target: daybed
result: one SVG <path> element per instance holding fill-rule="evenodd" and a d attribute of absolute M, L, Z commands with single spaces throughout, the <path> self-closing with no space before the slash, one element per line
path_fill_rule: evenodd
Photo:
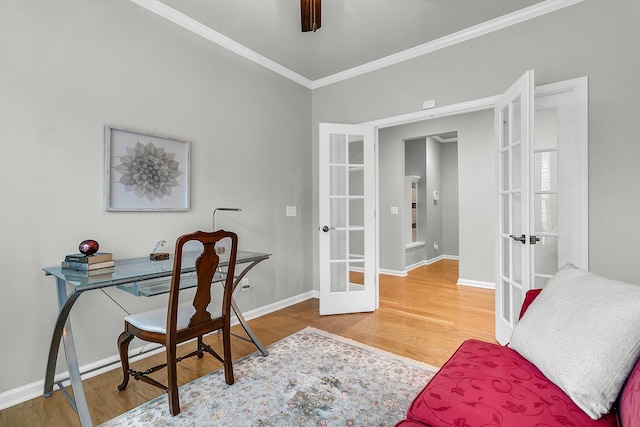
<path fill-rule="evenodd" d="M 405 417 L 396 427 L 452 426 L 459 427 L 494 426 L 521 427 L 575 426 L 584 427 L 597 426 L 640 427 L 640 315 L 640 286 L 605 279 L 569 265 L 560 270 L 551 280 L 543 292 L 536 290 L 527 293 L 520 315 L 520 321 L 514 329 L 510 344 L 503 346 L 471 339 L 464 342 L 412 402 Z"/>

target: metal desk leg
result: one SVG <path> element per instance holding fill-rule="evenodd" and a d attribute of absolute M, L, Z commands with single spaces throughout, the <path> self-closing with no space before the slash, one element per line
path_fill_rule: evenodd
<path fill-rule="evenodd" d="M 231 302 L 233 310 L 240 323 L 250 339 L 236 335 L 235 336 L 237 337 L 253 343 L 264 356 L 268 356 L 268 352 L 255 335 L 248 325 L 239 308 L 235 300 L 232 295 Z M 265 259 L 261 259 L 250 263 L 238 274 L 234 278 L 234 291 L 241 282 L 245 275 L 257 264 Z"/>
<path fill-rule="evenodd" d="M 233 310 L 237 317 L 240 323 L 247 334 L 250 338 L 250 341 L 256 346 L 263 356 L 268 356 L 268 352 L 255 335 L 252 330 L 248 325 L 240 310 L 237 305 L 236 300 L 232 297 L 231 303 Z M 238 338 L 243 338 L 242 336 Z"/>
<path fill-rule="evenodd" d="M 57 356 L 57 352 L 61 338 L 64 345 L 65 356 L 70 380 L 74 398 L 74 402 L 66 392 L 64 393 L 78 414 L 79 419 L 82 427 L 89 427 L 93 426 L 82 384 L 69 315 L 72 305 L 80 294 L 73 294 L 68 298 L 65 281 L 57 278 L 57 288 L 59 307 L 60 311 L 52 339 L 45 380 L 45 397 L 50 396 L 53 390 L 53 377 Z M 64 323 L 64 327 L 60 326 Z"/>

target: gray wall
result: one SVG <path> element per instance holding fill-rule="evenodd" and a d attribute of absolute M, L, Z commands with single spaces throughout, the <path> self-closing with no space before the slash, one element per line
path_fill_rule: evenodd
<path fill-rule="evenodd" d="M 427 200 L 426 206 L 428 219 L 427 224 L 426 251 L 426 259 L 432 259 L 442 254 L 443 242 L 443 230 L 442 225 L 443 213 L 441 201 L 434 202 L 433 197 L 433 191 L 437 191 L 442 194 L 442 144 L 430 137 L 426 138 L 427 156 L 426 160 L 427 164 L 426 192 Z M 434 243 L 438 243 L 439 247 L 437 251 L 434 250 Z"/>
<path fill-rule="evenodd" d="M 482 111 L 381 129 L 379 133 L 379 160 L 380 186 L 379 190 L 380 214 L 380 268 L 402 272 L 406 266 L 411 264 L 410 258 L 404 264 L 401 255 L 404 242 L 396 236 L 402 232 L 403 222 L 396 215 L 388 215 L 388 206 L 394 206 L 403 195 L 404 181 L 402 170 L 404 140 L 413 139 L 419 136 L 433 135 L 454 131 L 458 132 L 456 178 L 449 177 L 447 186 L 440 188 L 441 200 L 437 206 L 433 205 L 431 194 L 434 188 L 429 187 L 429 179 L 443 181 L 438 175 L 447 175 L 443 169 L 453 170 L 454 154 L 449 146 L 454 145 L 437 143 L 437 148 L 431 147 L 431 158 L 435 159 L 434 151 L 441 152 L 440 162 L 427 162 L 427 222 L 438 221 L 434 233 L 440 237 L 438 255 L 454 246 L 455 232 L 450 228 L 459 228 L 458 252 L 444 255 L 460 255 L 459 279 L 493 283 L 494 271 L 493 263 L 495 212 L 495 153 L 493 133 L 493 111 Z M 427 256 L 421 260 L 434 258 L 433 238 L 427 236 L 425 249 Z M 447 204 L 447 197 L 453 197 L 454 189 L 449 187 L 457 187 L 457 205 Z M 453 226 L 453 210 L 458 212 L 457 225 Z M 439 171 L 436 178 L 430 176 L 430 169 Z M 430 154 L 427 149 L 426 155 L 428 160 Z"/>
<path fill-rule="evenodd" d="M 0 393 L 42 379 L 57 307 L 54 280 L 43 275 L 42 267 L 59 264 L 65 254 L 76 252 L 80 241 L 92 237 L 100 242 L 102 250 L 113 252 L 116 258 L 146 256 L 160 238 L 168 241 L 171 252 L 176 236 L 199 229 L 210 230 L 212 210 L 222 206 L 241 206 L 243 212 L 217 214 L 217 225 L 238 232 L 242 249 L 271 252 L 273 256 L 251 272 L 252 291 L 239 295 L 238 301 L 244 311 L 312 291 L 311 225 L 311 91 L 223 49 L 125 0 L 60 0 L 53 2 L 27 0 L 0 2 L 0 120 L 1 196 L 0 223 L 2 239 L 0 262 L 3 278 L 0 288 L 0 328 L 4 350 L 0 367 Z M 192 140 L 191 211 L 175 213 L 128 213 L 103 211 L 103 125 L 114 124 Z M 99 291 L 83 294 L 71 313 L 81 365 L 117 354 L 116 341 L 125 313 Z M 107 291 L 131 312 L 166 305 L 166 297 L 137 298 L 114 289 Z M 285 205 L 298 206 L 298 217 L 285 217 Z"/>
<path fill-rule="evenodd" d="M 442 147 L 442 184 L 441 201 L 443 213 L 442 218 L 443 241 L 441 246 L 442 254 L 450 256 L 459 256 L 459 202 L 458 179 L 458 143 L 445 143 Z"/>
<path fill-rule="evenodd" d="M 588 0 L 561 10 L 409 61 L 313 91 L 314 175 L 314 192 L 317 192 L 317 123 L 322 122 L 358 123 L 420 110 L 423 100 L 436 99 L 439 106 L 500 94 L 528 69 L 535 69 L 538 85 L 589 75 L 589 224 L 590 268 L 593 272 L 632 282 L 640 282 L 640 264 L 633 261 L 640 252 L 640 224 L 637 220 L 640 203 L 637 193 L 640 171 L 636 163 L 640 155 L 640 127 L 638 102 L 640 90 L 637 80 L 640 75 L 640 56 L 636 54 L 640 37 L 640 2 L 633 0 L 610 1 L 602 0 Z M 493 281 L 493 231 L 483 240 L 485 230 L 479 228 L 464 230 L 463 217 L 465 206 L 460 205 L 460 259 L 466 258 L 462 241 L 464 233 L 475 233 L 479 241 L 485 240 L 486 245 L 481 252 L 467 254 L 479 260 L 463 274 L 461 265 L 461 279 Z M 491 214 L 495 206 L 493 195 L 478 194 L 469 196 L 475 202 L 469 208 L 475 209 L 479 215 Z M 482 156 L 476 159 L 471 174 L 487 175 L 493 173 L 493 157 Z M 461 175 L 459 184 L 461 204 L 468 190 Z M 460 165 L 463 161 L 463 145 L 459 144 Z M 317 238 L 314 233 L 314 258 Z"/>

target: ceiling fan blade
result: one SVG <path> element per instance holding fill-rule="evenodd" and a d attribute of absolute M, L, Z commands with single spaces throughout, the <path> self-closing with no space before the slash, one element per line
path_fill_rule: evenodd
<path fill-rule="evenodd" d="M 315 31 L 321 27 L 321 0 L 300 0 L 301 6 L 301 14 L 302 32 Z"/>

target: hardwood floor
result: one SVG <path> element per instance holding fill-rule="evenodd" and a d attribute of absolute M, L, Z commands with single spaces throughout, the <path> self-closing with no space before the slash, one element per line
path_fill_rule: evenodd
<path fill-rule="evenodd" d="M 494 342 L 494 291 L 456 285 L 458 274 L 458 261 L 443 260 L 436 263 L 412 270 L 406 278 L 382 275 L 380 281 L 380 307 L 376 312 L 329 316 L 318 316 L 318 299 L 311 299 L 253 320 L 248 323 L 263 343 L 268 345 L 306 327 L 311 326 L 385 350 L 440 367 L 466 338 L 475 338 Z M 161 390 L 139 381 L 130 381 L 128 388 L 122 392 L 116 390 L 122 375 L 119 369 L 85 380 L 83 384 L 94 423 L 99 424 L 162 394 Z M 42 397 L 0 411 L 0 426 L 79 426 L 77 416 L 59 390 L 46 400 Z M 186 383 L 222 366 L 215 359 L 206 356 L 202 359 L 192 358 L 180 363 L 178 370 L 180 384 Z M 255 351 L 255 346 L 238 339 L 232 339 L 234 360 Z M 165 358 L 163 353 L 135 363 L 133 367 L 147 367 Z M 219 335 L 207 336 L 207 342 L 215 348 L 219 348 Z M 156 375 L 161 382 L 165 380 L 162 371 Z M 236 326 L 234 332 L 239 333 Z"/>

